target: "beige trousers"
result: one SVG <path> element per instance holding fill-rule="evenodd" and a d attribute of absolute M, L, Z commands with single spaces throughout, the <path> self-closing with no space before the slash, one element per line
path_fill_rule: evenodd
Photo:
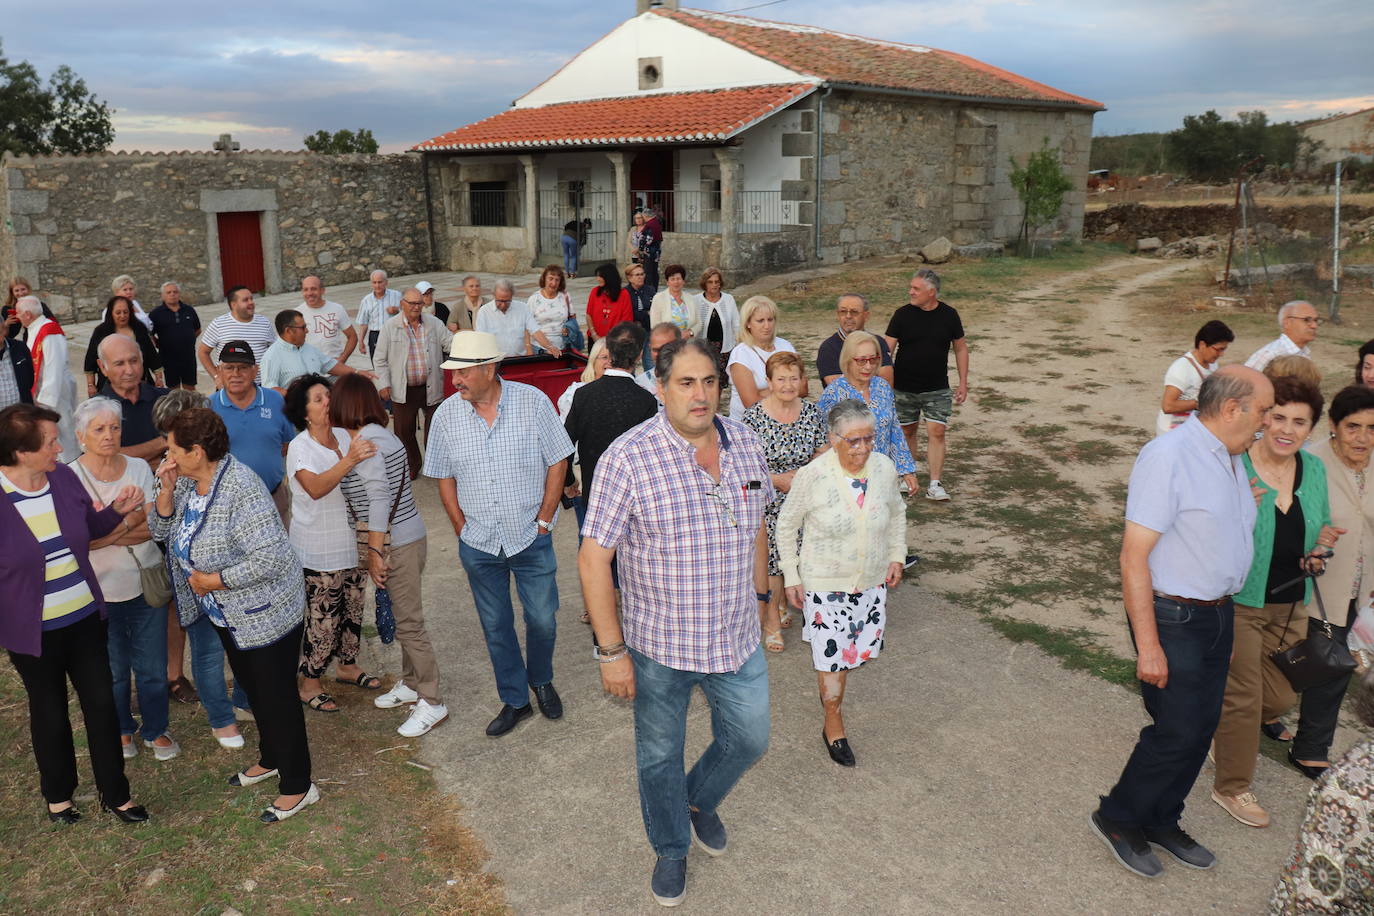
<path fill-rule="evenodd" d="M 440 678 L 436 657 L 424 624 L 421 578 L 426 564 L 427 538 L 398 547 L 389 547 L 387 589 L 391 599 L 396 625 L 396 636 L 402 650 L 402 681 L 429 703 L 440 704 L 439 682 Z"/>
<path fill-rule="evenodd" d="M 1236 604 L 1233 649 L 1220 722 L 1214 738 L 1215 772 L 1214 787 L 1218 794 L 1234 797 L 1250 790 L 1259 748 L 1261 723 L 1272 720 L 1291 709 L 1296 699 L 1293 689 L 1268 656 L 1279 647 L 1281 638 L 1285 646 L 1290 646 L 1306 637 L 1308 617 L 1304 606 L 1284 603 L 1257 608 Z"/>

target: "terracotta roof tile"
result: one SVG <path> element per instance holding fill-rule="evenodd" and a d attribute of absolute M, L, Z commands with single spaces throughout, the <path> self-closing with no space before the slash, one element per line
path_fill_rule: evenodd
<path fill-rule="evenodd" d="M 795 71 L 830 82 L 898 89 L 942 95 L 1048 103 L 1101 110 L 1104 106 L 1096 101 L 1067 93 L 959 54 L 932 48 L 856 36 L 815 27 L 705 11 L 655 9 L 655 13 L 691 27 Z"/>
<path fill-rule="evenodd" d="M 815 89 L 811 82 L 706 91 L 657 94 L 562 103 L 530 108 L 514 108 L 418 144 L 416 150 L 516 149 L 575 145 L 600 146 L 725 140 Z"/>

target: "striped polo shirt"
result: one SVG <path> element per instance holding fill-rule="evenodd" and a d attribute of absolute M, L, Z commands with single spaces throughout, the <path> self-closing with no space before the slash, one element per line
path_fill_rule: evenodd
<path fill-rule="evenodd" d="M 57 629 L 77 622 L 96 610 L 96 603 L 89 585 L 78 566 L 77 560 L 60 529 L 49 484 L 35 492 L 21 490 L 0 472 L 0 486 L 25 522 L 45 553 L 46 569 L 42 626 L 44 631 Z"/>

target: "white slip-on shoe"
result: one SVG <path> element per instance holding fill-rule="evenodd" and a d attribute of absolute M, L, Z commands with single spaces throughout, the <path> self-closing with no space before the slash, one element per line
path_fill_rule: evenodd
<path fill-rule="evenodd" d="M 320 795 L 316 786 L 312 781 L 307 792 L 297 804 L 291 808 L 287 809 L 278 808 L 275 804 L 269 805 L 260 816 L 260 821 L 267 824 L 275 823 L 291 817 L 320 800 Z"/>
<path fill-rule="evenodd" d="M 173 759 L 178 756 L 181 750 L 180 746 L 167 732 L 160 737 L 164 737 L 171 741 L 171 745 L 166 747 L 157 745 L 155 742 L 144 740 L 145 746 L 153 751 L 157 761 L 167 761 Z"/>

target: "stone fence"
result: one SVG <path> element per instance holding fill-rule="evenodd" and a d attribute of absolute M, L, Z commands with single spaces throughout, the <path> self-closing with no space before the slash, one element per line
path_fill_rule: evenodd
<path fill-rule="evenodd" d="M 415 273 L 434 267 L 422 168 L 418 155 L 336 155 L 276 151 L 221 153 L 127 153 L 80 156 L 7 156 L 0 160 L 0 279 L 23 275 L 61 317 L 81 319 L 99 314 L 116 275 L 131 274 L 138 284 L 140 301 L 151 308 L 163 280 L 176 280 L 192 304 L 223 300 L 224 288 L 240 281 L 269 294 L 298 288 L 301 276 L 316 274 L 328 285 L 360 280 L 377 267 L 395 273 Z"/>

